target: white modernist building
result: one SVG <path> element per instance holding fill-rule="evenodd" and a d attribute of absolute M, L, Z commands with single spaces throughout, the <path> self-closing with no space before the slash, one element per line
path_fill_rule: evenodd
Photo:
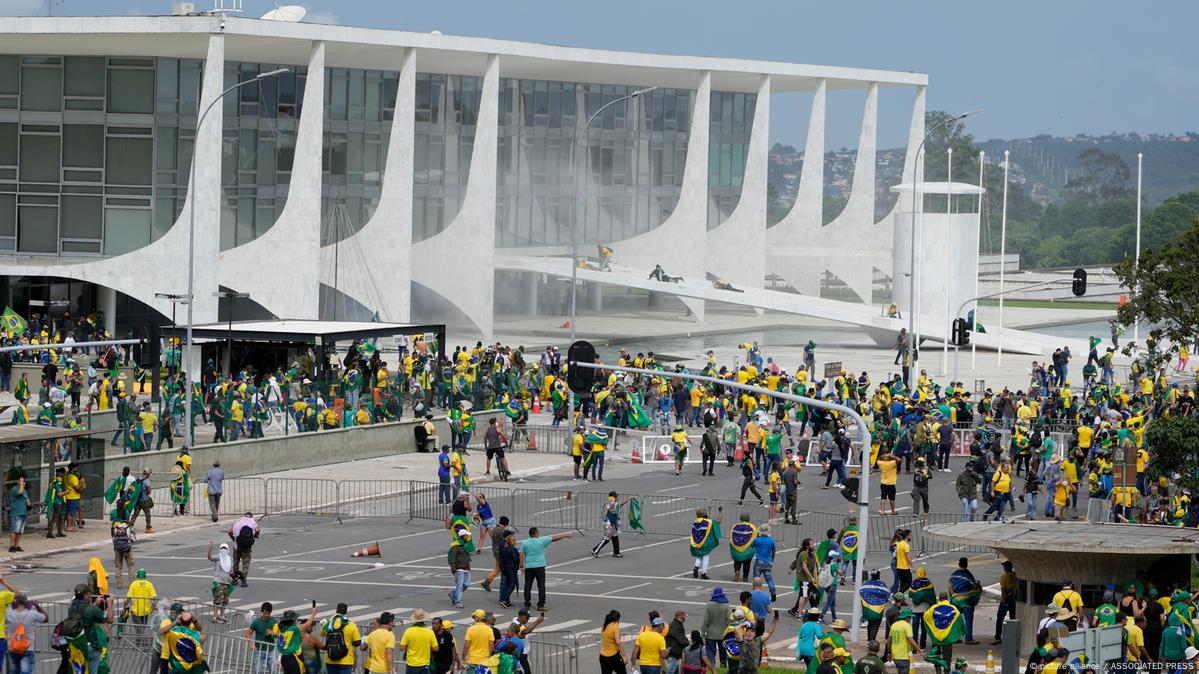
<path fill-rule="evenodd" d="M 867 304 L 844 310 L 845 320 L 886 330 L 896 327 L 869 306 L 874 275 L 895 276 L 906 236 L 895 229 L 912 207 L 911 192 L 899 194 L 892 213 L 876 218 L 876 133 L 880 88 L 899 87 L 915 91 L 902 182 L 911 182 L 924 123 L 925 74 L 718 58 L 631 53 L 386 30 L 201 15 L 197 16 L 0 18 L 0 289 L 19 311 L 104 309 L 110 322 L 155 312 L 171 317 L 171 300 L 155 293 L 185 293 L 190 209 L 195 206 L 195 321 L 218 321 L 218 291 L 246 292 L 245 306 L 288 319 L 346 318 L 406 322 L 426 311 L 453 311 L 490 337 L 498 295 L 512 295 L 527 310 L 560 300 L 569 252 L 572 233 L 586 255 L 607 244 L 626 273 L 585 278 L 613 283 L 645 274 L 657 263 L 687 279 L 687 290 L 675 292 L 701 320 L 713 293 L 705 279 L 721 277 L 751 295 L 726 294 L 730 302 L 827 316 L 840 314 L 818 295 L 822 273 L 832 273 Z M 767 228 L 767 176 L 771 95 L 801 91 L 812 97 L 805 157 L 796 201 L 780 222 Z M 823 226 L 826 97 L 831 90 L 860 89 L 866 98 L 849 203 L 831 223 Z M 279 67 L 289 71 L 231 91 L 196 130 L 197 117 L 223 90 Z M 771 273 L 801 292 L 782 301 L 762 287 Z M 603 105 L 650 86 L 655 90 L 612 106 L 586 125 Z"/>

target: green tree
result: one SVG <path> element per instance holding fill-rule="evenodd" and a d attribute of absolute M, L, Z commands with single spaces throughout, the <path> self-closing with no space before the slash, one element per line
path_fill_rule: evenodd
<path fill-rule="evenodd" d="M 773 183 L 768 183 L 767 192 L 768 226 L 772 226 L 782 220 L 786 215 L 789 209 L 790 205 L 784 201 Z"/>
<path fill-rule="evenodd" d="M 1130 171 L 1128 166 L 1118 154 L 1104 152 L 1098 148 L 1092 147 L 1080 152 L 1076 159 L 1082 170 L 1081 175 L 1070 179 L 1065 188 L 1065 193 L 1071 197 L 1077 197 L 1093 203 L 1109 199 L 1127 197 L 1135 193 L 1129 186 Z"/>
<path fill-rule="evenodd" d="M 1146 429 L 1146 444 L 1153 457 L 1147 468 L 1152 478 L 1165 477 L 1174 482 L 1178 487 L 1194 491 L 1199 488 L 1199 477 L 1196 472 L 1196 468 L 1199 464 L 1199 417 L 1191 416 L 1167 416 L 1155 420 Z"/>
<path fill-rule="evenodd" d="M 1169 342 L 1168 348 L 1158 349 L 1151 365 L 1170 360 L 1180 344 L 1189 344 L 1199 332 L 1199 275 L 1195 274 L 1199 266 L 1199 220 L 1195 220 L 1177 241 L 1155 248 L 1143 250 L 1138 264 L 1129 256 L 1113 268 L 1122 286 L 1130 289 L 1128 301 L 1118 309 L 1118 320 L 1126 326 L 1138 321 L 1145 321 L 1151 326 L 1150 335 L 1161 345 Z M 1125 353 L 1131 353 L 1136 346 L 1130 343 L 1125 349 Z"/>

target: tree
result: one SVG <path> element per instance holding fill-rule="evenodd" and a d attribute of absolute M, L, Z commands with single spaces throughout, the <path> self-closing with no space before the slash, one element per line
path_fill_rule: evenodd
<path fill-rule="evenodd" d="M 1189 416 L 1167 416 L 1155 420 L 1146 429 L 1146 445 L 1153 455 L 1148 467 L 1151 477 L 1157 478 L 1164 476 L 1174 482 L 1176 486 L 1193 491 L 1199 488 L 1199 477 L 1196 473 L 1196 466 L 1199 466 L 1199 417 Z"/>
<path fill-rule="evenodd" d="M 1082 169 L 1082 174 L 1070 180 L 1065 187 L 1066 194 L 1070 197 L 1078 197 L 1092 204 L 1103 200 L 1130 196 L 1135 193 L 1128 186 L 1130 175 L 1129 167 L 1118 154 L 1104 152 L 1097 148 L 1093 147 L 1080 152 L 1076 160 Z"/>
<path fill-rule="evenodd" d="M 1169 342 L 1168 348 L 1156 349 L 1149 365 L 1156 367 L 1161 361 L 1168 361 L 1182 344 L 1190 344 L 1199 332 L 1199 276 L 1195 272 L 1199 267 L 1199 218 L 1175 242 L 1142 251 L 1139 265 L 1129 256 L 1113 268 L 1122 286 L 1130 289 L 1128 300 L 1118 311 L 1118 320 L 1124 325 L 1131 325 L 1138 321 L 1146 321 L 1151 327 L 1150 334 L 1159 345 Z M 1136 345 L 1130 344 L 1123 350 L 1131 354 Z"/>
<path fill-rule="evenodd" d="M 767 225 L 772 226 L 782 220 L 789 211 L 790 205 L 784 201 L 773 183 L 768 183 L 767 190 L 767 202 L 768 216 Z"/>

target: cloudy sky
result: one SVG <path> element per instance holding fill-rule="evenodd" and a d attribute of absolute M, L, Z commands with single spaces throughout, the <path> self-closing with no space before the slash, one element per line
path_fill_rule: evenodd
<path fill-rule="evenodd" d="M 1157 0 L 1147 3 L 1110 0 L 1012 0 L 1004 3 L 939 0 L 744 0 L 736 3 L 725 0 L 457 0 L 453 2 L 412 2 L 401 0 L 305 0 L 309 21 L 480 36 L 578 46 L 920 71 L 930 75 L 929 108 L 956 111 L 984 108 L 986 112 L 971 121 L 970 130 L 981 138 L 1122 131 L 1175 132 L 1199 129 L 1199 58 L 1194 51 L 1192 33 L 1199 20 L 1197 0 Z M 170 0 L 0 0 L 0 14 L 46 14 L 49 1 L 55 14 L 169 14 Z M 772 101 L 772 139 L 800 145 L 806 133 L 808 96 L 778 95 Z M 863 95 L 847 93 L 829 95 L 829 148 L 855 145 Z M 880 145 L 902 145 L 912 95 L 885 91 L 880 96 Z M 258 16 L 277 4 L 264 0 L 245 0 L 246 16 Z M 210 9 L 212 0 L 194 0 L 197 8 Z"/>

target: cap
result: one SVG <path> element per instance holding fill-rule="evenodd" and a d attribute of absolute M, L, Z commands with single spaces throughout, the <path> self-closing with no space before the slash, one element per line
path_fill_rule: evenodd
<path fill-rule="evenodd" d="M 833 653 L 834 657 L 849 657 L 852 655 L 848 651 L 842 648 L 835 648 Z"/>
<path fill-rule="evenodd" d="M 486 612 L 481 609 L 477 609 L 472 613 L 472 617 L 476 619 L 481 619 L 486 616 Z"/>
<path fill-rule="evenodd" d="M 664 620 L 660 617 L 655 617 L 657 618 L 654 618 L 651 624 L 654 626 L 659 626 L 664 625 L 666 624 Z"/>
<path fill-rule="evenodd" d="M 297 612 L 294 610 L 287 610 L 283 612 L 281 618 L 281 622 L 286 622 L 290 621 L 293 622 L 297 620 L 298 616 Z"/>
<path fill-rule="evenodd" d="M 138 569 L 136 575 L 138 579 L 145 579 L 146 577 L 146 573 L 145 569 Z"/>
<path fill-rule="evenodd" d="M 175 612 L 183 612 L 184 608 L 183 604 L 179 602 L 175 602 L 170 605 L 170 611 Z"/>
<path fill-rule="evenodd" d="M 523 616 L 529 616 L 530 612 L 528 608 L 522 608 L 518 610 L 518 615 Z"/>
<path fill-rule="evenodd" d="M 900 611 L 897 618 L 902 619 L 910 618 L 914 615 L 910 609 L 905 608 Z"/>

